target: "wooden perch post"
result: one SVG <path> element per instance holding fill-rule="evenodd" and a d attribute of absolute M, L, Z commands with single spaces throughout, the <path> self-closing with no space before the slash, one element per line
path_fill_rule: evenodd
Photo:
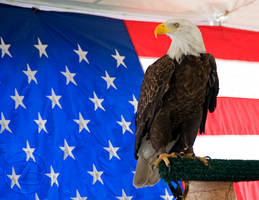
<path fill-rule="evenodd" d="M 190 181 L 189 184 L 189 190 L 185 199 L 186 200 L 236 200 L 235 191 L 234 193 L 233 186 L 233 182 L 215 182 L 195 181 Z"/>

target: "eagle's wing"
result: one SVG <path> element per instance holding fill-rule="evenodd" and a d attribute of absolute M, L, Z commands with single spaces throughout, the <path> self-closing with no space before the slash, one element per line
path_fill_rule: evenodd
<path fill-rule="evenodd" d="M 217 71 L 217 68 L 214 56 L 210 54 L 206 54 L 207 58 L 208 59 L 205 59 L 206 64 L 207 64 L 210 66 L 211 70 L 208 83 L 207 86 L 207 90 L 205 102 L 203 108 L 203 113 L 202 120 L 200 126 L 200 133 L 204 133 L 205 131 L 205 126 L 207 115 L 208 109 L 210 112 L 214 112 L 217 102 L 217 97 L 219 90 L 219 83 Z"/>
<path fill-rule="evenodd" d="M 140 95 L 138 103 L 138 109 L 137 114 L 135 120 L 136 131 L 135 144 L 135 158 L 138 159 L 138 151 L 141 144 L 141 140 L 146 134 L 149 130 L 156 112 L 160 108 L 162 103 L 162 99 L 164 95 L 168 90 L 171 79 L 174 72 L 175 66 L 174 62 L 167 54 L 156 61 L 156 62 L 149 66 L 145 74 L 141 87 Z"/>

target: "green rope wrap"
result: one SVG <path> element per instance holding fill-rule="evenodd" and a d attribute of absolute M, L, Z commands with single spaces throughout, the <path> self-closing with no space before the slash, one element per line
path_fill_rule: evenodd
<path fill-rule="evenodd" d="M 168 169 L 163 161 L 160 163 L 159 168 L 160 177 L 168 183 L 171 181 L 192 181 L 190 180 L 197 181 L 229 181 L 233 182 L 244 181 L 248 181 L 259 180 L 259 161 L 255 160 L 228 160 L 212 159 L 208 159 L 210 165 L 206 166 L 200 161 L 195 159 L 181 158 L 170 158 L 170 166 Z"/>

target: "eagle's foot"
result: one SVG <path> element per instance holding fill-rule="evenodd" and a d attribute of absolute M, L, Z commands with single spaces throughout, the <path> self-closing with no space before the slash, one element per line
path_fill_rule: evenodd
<path fill-rule="evenodd" d="M 178 156 L 174 153 L 169 154 L 165 153 L 161 153 L 163 154 L 160 154 L 158 159 L 155 161 L 154 166 L 154 167 L 158 167 L 159 163 L 163 160 L 168 168 L 170 164 L 170 162 L 168 158 L 175 158 Z"/>
<path fill-rule="evenodd" d="M 195 156 L 195 159 L 197 159 L 201 161 L 205 166 L 208 166 L 209 164 L 207 157 L 201 157 Z"/>
<path fill-rule="evenodd" d="M 203 157 L 195 156 L 195 154 L 193 153 L 186 153 L 186 155 L 185 153 L 183 157 L 186 158 L 196 159 L 200 161 L 206 166 L 208 166 L 209 162 L 208 164 L 208 157 Z"/>

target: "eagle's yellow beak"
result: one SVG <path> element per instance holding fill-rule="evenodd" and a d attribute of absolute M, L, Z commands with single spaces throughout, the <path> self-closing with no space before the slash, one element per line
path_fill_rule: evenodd
<path fill-rule="evenodd" d="M 166 23 L 162 23 L 162 24 L 157 25 L 154 31 L 155 36 L 157 39 L 157 34 L 165 34 L 172 31 L 170 28 L 168 28 Z"/>

